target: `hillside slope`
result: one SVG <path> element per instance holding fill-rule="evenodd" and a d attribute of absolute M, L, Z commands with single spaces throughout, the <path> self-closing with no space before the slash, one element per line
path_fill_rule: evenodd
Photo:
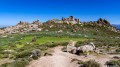
<path fill-rule="evenodd" d="M 6 34 L 18 34 L 22 33 L 20 34 L 32 32 L 47 31 L 57 31 L 61 32 L 61 31 L 76 32 L 85 32 L 100 33 L 105 33 L 106 31 L 106 34 L 113 33 L 120 33 L 120 30 L 119 30 L 111 25 L 110 26 L 110 22 L 109 21 L 105 19 L 101 19 L 101 18 L 97 21 L 82 22 L 78 19 L 74 19 L 74 18 L 75 17 L 71 16 L 68 18 L 62 18 L 62 20 L 56 19 L 50 20 L 46 22 L 42 23 L 41 24 L 39 20 L 35 21 L 32 22 L 34 23 L 31 23 L 20 21 L 20 23 L 19 23 L 15 26 L 3 28 L 0 28 L 1 29 L 0 32 L 1 35 Z"/>

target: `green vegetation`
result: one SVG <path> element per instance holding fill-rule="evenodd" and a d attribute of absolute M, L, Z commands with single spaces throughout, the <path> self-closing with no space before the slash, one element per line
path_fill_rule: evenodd
<path fill-rule="evenodd" d="M 72 40 L 79 41 L 83 41 L 88 39 L 86 38 L 84 38 L 84 34 L 82 35 L 81 35 L 74 33 L 68 33 L 68 34 L 65 32 L 59 34 L 55 32 L 39 32 L 41 33 L 37 32 L 32 33 L 20 34 L 19 34 L 4 36 L 0 36 L 0 43 L 1 41 L 0 46 L 7 46 L 13 44 L 14 45 L 15 43 L 17 47 L 21 47 L 22 46 L 28 42 L 30 43 L 33 37 L 36 37 L 37 38 L 37 42 L 35 43 L 40 44 L 51 42 L 63 42 L 68 41 L 74 39 Z"/>
<path fill-rule="evenodd" d="M 26 67 L 26 65 L 28 65 L 30 61 L 30 59 L 29 58 L 25 59 L 26 58 L 22 58 L 18 59 L 11 63 L 5 63 L 0 66 L 3 67 Z"/>
<path fill-rule="evenodd" d="M 120 48 L 115 50 L 117 51 L 115 52 L 120 52 Z"/>
<path fill-rule="evenodd" d="M 84 41 L 89 39 L 83 38 L 73 38 L 65 37 L 67 38 L 57 37 L 35 37 L 37 38 L 37 42 L 36 40 L 35 44 L 42 44 L 46 43 L 59 42 L 66 42 L 70 40 L 77 41 Z M 18 41 L 21 42 L 22 44 L 25 43 L 29 42 L 30 43 L 33 37 L 34 39 L 34 36 L 33 36 L 29 36 L 31 37 L 26 37 L 22 40 Z"/>
<path fill-rule="evenodd" d="M 81 67 L 101 67 L 100 64 L 93 60 L 85 61 L 85 62 L 81 60 L 76 59 L 72 59 L 72 61 L 70 62 L 78 61 L 78 64 L 82 64 Z"/>
<path fill-rule="evenodd" d="M 93 60 L 88 60 L 90 61 L 87 61 L 83 63 L 83 67 L 101 67 L 100 64 Z"/>
<path fill-rule="evenodd" d="M 120 60 L 109 60 L 111 61 L 107 61 L 106 64 L 107 66 L 112 67 L 120 67 Z"/>

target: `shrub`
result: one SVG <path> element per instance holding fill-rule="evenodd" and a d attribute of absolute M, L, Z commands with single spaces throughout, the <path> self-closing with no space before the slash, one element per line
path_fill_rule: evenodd
<path fill-rule="evenodd" d="M 39 59 L 38 58 L 38 56 L 33 56 L 32 58 L 35 60 Z"/>
<path fill-rule="evenodd" d="M 22 60 L 17 60 L 11 63 L 10 66 L 13 67 L 24 67 L 29 64 L 29 61 L 28 61 L 24 59 L 20 59 Z"/>
<path fill-rule="evenodd" d="M 115 52 L 120 52 L 120 48 L 115 50 L 117 51 Z"/>
<path fill-rule="evenodd" d="M 6 67 L 11 63 L 5 63 L 0 66 L 1 67 Z"/>
<path fill-rule="evenodd" d="M 10 56 L 9 59 L 13 59 L 14 57 L 15 56 Z"/>
<path fill-rule="evenodd" d="M 100 64 L 93 60 L 90 60 L 85 62 L 81 60 L 76 59 L 72 59 L 71 62 L 76 61 L 77 61 L 79 62 L 77 63 L 82 65 L 79 67 L 100 67 Z"/>
<path fill-rule="evenodd" d="M 106 64 L 107 66 L 116 67 L 120 67 L 120 60 L 109 60 L 111 61 L 107 61 Z"/>
<path fill-rule="evenodd" d="M 30 51 L 28 50 L 24 51 L 23 51 L 19 53 L 18 53 L 15 55 L 17 59 L 18 58 L 24 58 L 29 56 L 30 55 Z"/>
<path fill-rule="evenodd" d="M 89 60 L 91 61 L 87 61 L 83 63 L 83 67 L 100 67 L 100 64 L 93 60 Z"/>
<path fill-rule="evenodd" d="M 17 46 L 11 43 L 8 45 L 10 49 L 17 48 Z"/>
<path fill-rule="evenodd" d="M 14 62 L 2 64 L 0 67 L 26 67 L 26 65 L 28 65 L 31 60 L 30 58 L 20 58 L 14 61 Z"/>
<path fill-rule="evenodd" d="M 71 62 L 78 61 L 79 61 L 79 60 L 75 58 L 71 60 Z"/>
<path fill-rule="evenodd" d="M 78 64 L 83 64 L 85 63 L 81 60 L 78 60 Z"/>
<path fill-rule="evenodd" d="M 4 54 L 3 57 L 4 58 L 8 58 L 10 56 L 8 54 Z"/>
<path fill-rule="evenodd" d="M 68 48 L 66 47 L 64 47 L 60 50 L 64 51 Z"/>
<path fill-rule="evenodd" d="M 10 56 L 7 54 L 0 54 L 0 58 L 8 58 Z"/>

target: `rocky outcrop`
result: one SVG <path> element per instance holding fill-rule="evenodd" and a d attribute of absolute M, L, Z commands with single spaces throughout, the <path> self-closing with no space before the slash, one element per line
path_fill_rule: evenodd
<path fill-rule="evenodd" d="M 20 23 L 18 23 L 18 25 L 22 25 L 29 24 L 29 22 L 20 21 Z"/>
<path fill-rule="evenodd" d="M 62 17 L 62 21 L 74 21 L 74 17 L 72 16 L 71 16 L 67 18 Z"/>
<path fill-rule="evenodd" d="M 110 25 L 110 22 L 108 20 L 104 19 L 104 21 L 101 17 L 97 22 L 99 24 L 105 24 Z"/>
<path fill-rule="evenodd" d="M 98 21 L 93 21 L 95 22 L 91 21 L 90 21 L 85 24 L 88 24 L 93 25 L 93 24 L 101 26 L 106 25 L 110 26 L 110 22 L 108 20 L 104 19 L 104 21 L 101 17 Z"/>
<path fill-rule="evenodd" d="M 33 21 L 33 24 L 37 24 L 40 25 L 41 24 L 39 18 L 37 21 Z"/>
<path fill-rule="evenodd" d="M 11 34 L 24 33 L 31 31 L 41 31 L 42 29 L 40 26 L 43 24 L 39 22 L 41 21 L 38 20 L 36 21 L 35 21 L 32 23 L 31 23 L 20 21 L 20 24 L 19 22 L 16 26 L 8 27 L 4 28 L 6 29 L 0 30 L 0 35 L 7 34 Z"/>
<path fill-rule="evenodd" d="M 81 24 L 79 19 L 75 19 L 73 18 L 75 17 L 71 16 L 67 18 L 62 17 L 62 20 L 57 19 L 53 19 L 46 22 L 49 22 L 60 23 L 64 23 L 71 24 L 69 23 L 74 24 Z"/>
<path fill-rule="evenodd" d="M 80 24 L 80 20 L 79 19 L 75 19 L 73 18 L 75 17 L 71 16 L 67 18 L 62 17 L 62 21 L 65 23 L 66 23 L 70 24 L 68 23 L 76 24 L 78 24 L 76 23 Z"/>

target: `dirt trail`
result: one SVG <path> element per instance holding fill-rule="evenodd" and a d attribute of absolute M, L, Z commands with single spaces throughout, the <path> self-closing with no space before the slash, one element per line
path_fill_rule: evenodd
<path fill-rule="evenodd" d="M 75 58 L 81 60 L 86 61 L 90 60 L 94 60 L 101 64 L 102 67 L 106 67 L 105 62 L 111 60 L 113 56 L 116 56 L 114 55 L 100 55 L 98 56 L 90 55 L 86 57 L 84 56 L 79 56 L 72 54 L 64 52 L 61 51 L 62 46 L 61 48 L 60 46 L 58 47 L 57 47 L 53 49 L 54 51 L 53 56 L 44 56 L 38 59 L 39 60 L 35 60 L 29 63 L 31 64 L 26 67 L 78 67 L 80 66 L 76 63 L 78 62 L 71 62 L 71 60 Z"/>
<path fill-rule="evenodd" d="M 42 57 L 37 60 L 35 60 L 29 63 L 31 64 L 30 65 L 26 67 L 76 67 L 80 66 L 76 63 L 78 62 L 71 62 L 72 58 L 68 56 L 70 53 L 66 53 L 61 51 L 61 48 L 63 47 L 58 47 L 54 48 L 54 51 L 53 56 L 46 56 Z"/>

